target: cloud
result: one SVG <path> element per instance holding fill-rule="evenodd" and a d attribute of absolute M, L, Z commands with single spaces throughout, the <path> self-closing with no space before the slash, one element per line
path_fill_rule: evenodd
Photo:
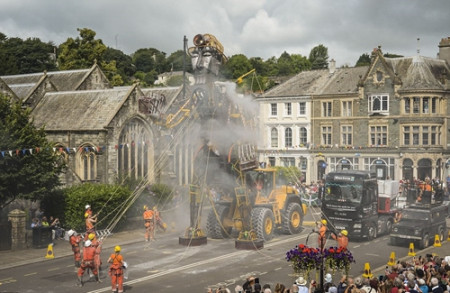
<path fill-rule="evenodd" d="M 338 1 L 334 0 L 225 0 L 219 1 L 197 0 L 135 0 L 126 2 L 120 1 L 101 0 L 91 1 L 87 0 L 71 1 L 49 0 L 44 1 L 22 0 L 2 0 L 2 8 L 0 12 L 0 31 L 10 37 L 39 37 L 43 42 L 53 41 L 57 46 L 70 37 L 74 38 L 78 37 L 77 28 L 89 28 L 95 31 L 100 39 L 108 46 L 122 50 L 125 54 L 130 54 L 141 48 L 155 48 L 170 54 L 183 48 L 183 37 L 187 36 L 191 46 L 193 37 L 199 33 L 211 33 L 224 45 L 226 55 L 244 54 L 248 57 L 262 57 L 264 60 L 273 56 L 278 57 L 285 51 L 291 54 L 300 54 L 307 57 L 313 47 L 322 44 L 328 48 L 330 57 L 336 60 L 338 66 L 346 64 L 353 66 L 361 54 L 368 53 L 376 46 L 381 45 L 383 51 L 408 56 L 415 55 L 419 47 L 422 56 L 435 57 L 438 50 L 438 44 L 441 38 L 448 37 L 450 1 L 446 0 L 423 1 L 419 0 L 402 0 L 398 1 L 382 0 L 373 1 L 345 0 Z"/>

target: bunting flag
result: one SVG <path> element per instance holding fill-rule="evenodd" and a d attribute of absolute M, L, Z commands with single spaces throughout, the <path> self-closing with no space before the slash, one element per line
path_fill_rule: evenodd
<path fill-rule="evenodd" d="M 86 146 L 82 147 L 77 147 L 79 148 L 73 147 L 72 148 L 66 147 L 53 147 L 52 149 L 54 153 L 60 153 L 74 154 L 78 152 L 89 152 L 100 153 L 107 150 L 107 146 Z M 3 158 L 9 154 L 10 157 L 17 156 L 21 156 L 37 154 L 41 151 L 41 147 L 37 147 L 33 148 L 26 148 L 11 150 L 0 150 L 1 158 Z M 132 147 L 136 147 L 136 145 L 149 146 L 148 142 L 143 141 L 141 142 L 136 142 L 132 141 L 131 143 L 126 143 L 118 145 L 112 146 L 111 145 L 111 149 L 115 149 L 116 151 L 125 147 L 129 148 Z"/>

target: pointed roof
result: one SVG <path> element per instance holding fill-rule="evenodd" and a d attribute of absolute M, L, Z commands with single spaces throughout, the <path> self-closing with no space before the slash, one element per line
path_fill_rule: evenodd
<path fill-rule="evenodd" d="M 391 58 L 385 58 L 387 64 L 400 79 L 402 81 L 402 85 L 400 89 L 405 91 L 412 90 L 445 90 L 445 85 L 441 82 L 444 75 L 450 78 L 450 69 L 445 60 L 420 56 L 415 56 L 413 57 Z"/>
<path fill-rule="evenodd" d="M 343 68 L 339 68 L 332 72 L 327 69 L 320 70 L 304 71 L 268 91 L 264 95 L 264 97 L 275 97 L 310 96 L 340 94 L 354 94 L 358 93 L 358 82 L 362 76 L 366 73 L 368 66 L 360 66 L 362 67 Z"/>
<path fill-rule="evenodd" d="M 135 89 L 137 85 L 125 87 L 119 87 L 111 89 L 105 89 L 81 91 L 56 92 L 46 93 L 40 102 L 31 113 L 37 128 L 44 127 L 46 131 L 90 130 L 102 130 L 107 127 L 130 95 Z"/>
<path fill-rule="evenodd" d="M 18 97 L 25 101 L 39 85 L 43 83 L 46 76 L 57 91 L 70 91 L 79 90 L 80 86 L 85 82 L 94 71 L 98 69 L 103 74 L 98 65 L 94 64 L 91 68 L 87 69 L 72 70 L 35 73 L 15 75 L 3 76 L 0 77 L 14 92 Z M 106 77 L 103 78 L 107 81 Z"/>

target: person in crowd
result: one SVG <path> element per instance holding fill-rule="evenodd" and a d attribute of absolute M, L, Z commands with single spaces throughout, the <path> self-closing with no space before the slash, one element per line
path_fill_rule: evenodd
<path fill-rule="evenodd" d="M 320 181 L 319 186 L 317 191 L 318 197 L 318 202 L 319 200 L 318 204 L 320 205 L 325 195 L 325 186 L 323 181 Z"/>
<path fill-rule="evenodd" d="M 96 280 L 98 284 L 99 283 L 101 282 L 98 275 L 98 272 L 95 266 L 94 261 L 95 251 L 95 247 L 93 247 L 91 241 L 87 240 L 84 244 L 83 252 L 83 256 L 80 267 L 77 274 L 78 280 L 78 286 L 83 286 L 83 280 L 82 280 L 84 273 L 87 269 L 90 269 L 94 275 Z"/>
<path fill-rule="evenodd" d="M 329 273 L 327 273 L 324 277 L 324 284 L 323 286 L 324 292 L 328 292 L 330 287 L 335 286 L 332 282 L 332 275 Z"/>
<path fill-rule="evenodd" d="M 37 228 L 41 227 L 41 224 L 38 218 L 37 219 L 36 217 L 32 219 L 31 228 Z"/>
<path fill-rule="evenodd" d="M 298 288 L 298 292 L 301 293 L 308 293 L 309 290 L 307 286 L 307 282 L 305 278 L 301 276 L 300 277 L 296 279 L 295 284 L 296 284 Z M 314 281 L 312 281 L 310 282 L 313 284 Z"/>
<path fill-rule="evenodd" d="M 109 270 L 109 274 L 111 278 L 112 292 L 116 292 L 117 289 L 119 293 L 120 293 L 124 292 L 123 285 L 124 272 L 123 269 L 126 268 L 126 264 L 121 253 L 121 247 L 119 246 L 115 246 L 114 251 L 110 256 L 107 261 L 107 262 L 111 264 Z"/>
<path fill-rule="evenodd" d="M 53 232 L 52 231 L 53 237 L 53 239 L 63 239 L 63 236 L 64 230 L 61 226 L 61 224 L 59 218 L 54 218 L 54 220 L 52 216 L 50 218 L 50 227 L 52 228 Z"/>
<path fill-rule="evenodd" d="M 78 235 L 76 231 L 71 229 L 71 230 L 68 231 L 69 241 L 69 242 L 71 245 L 74 256 L 75 267 L 79 268 L 81 264 L 81 258 L 80 243 L 82 239 L 81 235 Z"/>
<path fill-rule="evenodd" d="M 432 291 L 434 293 L 443 293 L 444 291 L 442 287 L 441 285 L 440 287 L 439 281 L 437 277 L 432 277 L 430 281 L 431 292 Z"/>
<path fill-rule="evenodd" d="M 253 291 L 253 287 L 256 282 L 255 283 L 255 278 L 254 276 L 250 276 L 246 278 L 246 280 L 242 286 L 244 290 L 244 292 L 250 291 L 251 292 Z"/>
<path fill-rule="evenodd" d="M 354 283 L 358 289 L 361 289 L 363 285 L 361 277 L 357 277 L 354 279 Z"/>
<path fill-rule="evenodd" d="M 338 293 L 345 293 L 343 292 L 348 293 L 346 292 L 345 292 L 350 286 L 354 284 L 353 278 L 349 277 L 345 275 L 344 274 L 341 278 L 337 288 L 338 289 Z"/>
<path fill-rule="evenodd" d="M 50 225 L 47 219 L 48 218 L 44 216 L 42 217 L 41 226 L 44 227 L 49 227 Z"/>
<path fill-rule="evenodd" d="M 145 231 L 145 240 L 146 242 L 155 240 L 154 239 L 154 211 L 151 209 L 146 205 L 144 205 L 144 211 L 143 215 Z"/>
<path fill-rule="evenodd" d="M 277 283 L 275 286 L 274 291 L 274 293 L 284 293 L 285 289 L 286 289 L 285 285 L 281 283 Z"/>

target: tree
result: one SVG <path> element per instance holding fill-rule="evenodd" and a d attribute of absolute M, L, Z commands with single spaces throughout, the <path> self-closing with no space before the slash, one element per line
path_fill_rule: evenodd
<path fill-rule="evenodd" d="M 128 55 L 124 54 L 121 50 L 114 49 L 108 46 L 103 57 L 104 61 L 109 63 L 115 61 L 115 65 L 117 70 L 117 73 L 121 78 L 126 85 L 131 83 L 130 78 L 135 74 L 136 70 L 135 66 L 132 63 L 132 58 Z"/>
<path fill-rule="evenodd" d="M 241 54 L 237 54 L 239 55 L 233 55 L 223 67 L 221 70 L 221 72 L 225 78 L 235 80 L 246 73 L 253 69 L 251 64 L 250 62 L 245 55 Z"/>
<path fill-rule="evenodd" d="M 48 71 L 52 71 L 56 69 L 56 63 L 54 57 L 54 50 L 55 46 L 51 42 L 45 43 L 36 38 L 29 38 L 24 41 L 19 38 L 9 38 L 4 34 L 0 33 L 0 75 L 5 75 L 22 74 Z"/>
<path fill-rule="evenodd" d="M 166 54 L 154 48 L 146 48 L 144 49 L 140 49 L 135 52 L 132 56 L 132 61 L 135 66 L 137 71 L 141 71 L 147 73 L 153 71 L 153 70 L 159 74 L 163 73 L 171 69 L 167 64 L 165 56 Z"/>
<path fill-rule="evenodd" d="M 23 109 L 21 103 L 13 103 L 7 96 L 0 94 L 0 141 L 0 208 L 3 208 L 16 199 L 40 200 L 52 192 L 52 190 L 60 185 L 59 175 L 65 166 L 54 153 L 52 146 L 46 139 L 44 129 L 36 129 L 30 120 L 30 109 Z"/>
<path fill-rule="evenodd" d="M 103 56 L 106 50 L 106 47 L 100 39 L 95 39 L 96 32 L 88 28 L 78 29 L 80 36 L 75 39 L 69 38 L 59 46 L 59 50 L 58 61 L 60 70 L 83 69 L 91 67 L 97 61 L 99 65 L 103 60 Z"/>
<path fill-rule="evenodd" d="M 284 76 L 288 76 L 293 74 L 294 72 L 291 56 L 285 51 L 280 56 L 277 61 L 278 67 L 278 75 Z"/>
<path fill-rule="evenodd" d="M 355 67 L 364 66 L 370 65 L 371 63 L 371 59 L 369 55 L 369 54 L 366 53 L 361 55 L 355 65 Z"/>
<path fill-rule="evenodd" d="M 329 59 L 328 52 L 328 48 L 320 44 L 312 49 L 310 52 L 309 56 L 309 60 L 311 63 L 311 68 L 312 70 L 319 69 L 324 69 L 328 68 L 328 57 Z"/>
<path fill-rule="evenodd" d="M 167 63 L 170 68 L 169 70 L 178 71 L 183 71 L 183 59 L 185 56 L 186 60 L 186 71 L 191 72 L 192 72 L 192 66 L 190 58 L 187 54 L 185 54 L 183 50 L 177 50 L 177 51 L 171 54 L 167 59 Z"/>
<path fill-rule="evenodd" d="M 294 69 L 294 73 L 296 73 L 296 74 L 303 71 L 310 70 L 311 68 L 311 63 L 308 59 L 308 58 L 299 54 L 291 54 L 292 66 L 293 64 Z"/>

